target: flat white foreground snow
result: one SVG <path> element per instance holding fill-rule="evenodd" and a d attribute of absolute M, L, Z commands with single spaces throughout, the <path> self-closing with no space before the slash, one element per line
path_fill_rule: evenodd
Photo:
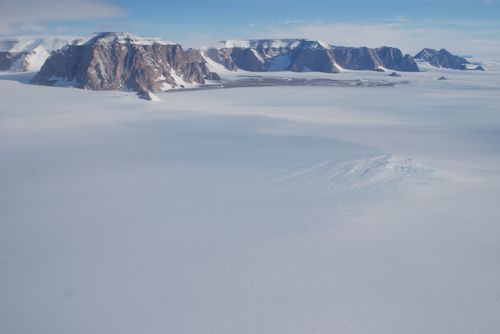
<path fill-rule="evenodd" d="M 0 75 L 0 333 L 16 334 L 205 333 L 298 333 L 406 333 L 490 334 L 500 332 L 500 77 L 498 72 L 472 73 L 444 71 L 404 75 L 412 83 L 394 87 L 277 87 L 229 89 L 158 94 L 162 102 L 151 103 L 121 92 L 92 92 L 75 89 L 33 86 L 22 83 L 29 75 Z M 331 78 L 383 78 L 383 73 L 347 73 Z M 444 74 L 449 81 L 434 80 Z"/>

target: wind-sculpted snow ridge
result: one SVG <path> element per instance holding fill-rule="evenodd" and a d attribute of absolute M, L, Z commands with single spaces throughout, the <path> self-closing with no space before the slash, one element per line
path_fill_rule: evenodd
<path fill-rule="evenodd" d="M 338 161 L 334 159 L 305 165 L 289 170 L 282 175 L 276 176 L 272 182 L 294 185 L 300 184 L 311 196 L 323 196 L 347 199 L 367 200 L 399 194 L 407 190 L 408 185 L 412 182 L 423 182 L 430 181 L 435 174 L 434 170 L 421 165 L 408 158 L 402 158 L 391 155 L 383 155 L 351 161 Z"/>

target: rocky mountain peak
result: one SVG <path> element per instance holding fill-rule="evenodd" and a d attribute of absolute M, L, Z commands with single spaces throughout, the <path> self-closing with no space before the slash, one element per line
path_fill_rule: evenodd
<path fill-rule="evenodd" d="M 446 68 L 460 70 L 467 70 L 467 65 L 469 62 L 464 58 L 453 54 L 444 48 L 439 50 L 429 48 L 425 48 L 416 54 L 414 58 L 422 62 L 426 62 L 435 67 L 442 68 Z"/>
<path fill-rule="evenodd" d="M 302 48 L 317 49 L 331 49 L 332 47 L 327 43 L 320 40 L 302 40 L 300 45 L 298 46 Z"/>

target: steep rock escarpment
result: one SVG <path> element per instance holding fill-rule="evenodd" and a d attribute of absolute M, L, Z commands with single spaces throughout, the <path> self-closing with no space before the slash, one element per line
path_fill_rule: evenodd
<path fill-rule="evenodd" d="M 81 88 L 95 90 L 127 90 L 139 92 L 157 92 L 171 88 L 184 87 L 194 84 L 204 84 L 207 77 L 214 78 L 214 74 L 209 72 L 204 63 L 197 61 L 195 55 L 183 49 L 180 45 L 154 38 L 143 38 L 124 33 L 100 33 L 87 40 L 82 40 L 67 46 L 51 55 L 42 67 L 40 71 L 31 81 L 36 84 L 53 85 L 61 83 L 69 83 Z"/>
<path fill-rule="evenodd" d="M 337 64 L 343 68 L 351 70 L 375 70 L 383 68 L 400 71 L 415 72 L 419 71 L 417 64 L 410 55 L 403 55 L 400 49 L 389 47 L 384 47 L 373 49 L 365 47 L 334 47 L 333 50 Z"/>
<path fill-rule="evenodd" d="M 232 71 L 239 69 L 258 72 L 269 71 L 285 71 L 304 72 L 313 71 L 329 73 L 338 73 L 341 69 L 358 70 L 379 70 L 384 68 L 393 70 L 415 72 L 419 71 L 418 66 L 411 55 L 404 55 L 398 48 L 382 47 L 377 49 L 348 47 L 341 47 L 331 46 L 323 42 L 303 39 L 285 39 L 281 40 L 260 40 L 238 41 L 226 41 L 222 47 L 207 49 L 205 54 L 214 61 L 222 65 L 227 69 Z"/>

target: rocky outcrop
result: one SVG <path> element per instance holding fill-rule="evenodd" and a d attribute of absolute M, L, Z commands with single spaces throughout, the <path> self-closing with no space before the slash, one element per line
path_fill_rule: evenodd
<path fill-rule="evenodd" d="M 441 68 L 445 68 L 459 70 L 467 70 L 467 66 L 469 63 L 465 58 L 455 55 L 454 55 L 445 49 L 438 50 L 426 48 L 416 54 L 414 58 L 422 62 L 426 62 L 435 67 Z"/>
<path fill-rule="evenodd" d="M 158 101 L 162 101 L 156 95 L 149 91 L 140 91 L 136 93 L 138 98 L 143 99 L 149 101 L 157 102 Z"/>
<path fill-rule="evenodd" d="M 77 41 L 52 54 L 47 60 L 37 75 L 33 78 L 32 83 L 46 85 L 54 85 L 62 83 L 70 84 L 81 88 L 95 90 L 121 90 L 141 92 L 157 92 L 169 89 L 205 83 L 205 79 L 217 77 L 210 72 L 204 63 L 194 51 L 185 51 L 180 45 L 155 38 L 144 38 L 125 33 L 100 33 L 88 39 Z"/>
<path fill-rule="evenodd" d="M 394 77 L 402 77 L 402 75 L 396 72 L 393 72 L 387 76 Z"/>

